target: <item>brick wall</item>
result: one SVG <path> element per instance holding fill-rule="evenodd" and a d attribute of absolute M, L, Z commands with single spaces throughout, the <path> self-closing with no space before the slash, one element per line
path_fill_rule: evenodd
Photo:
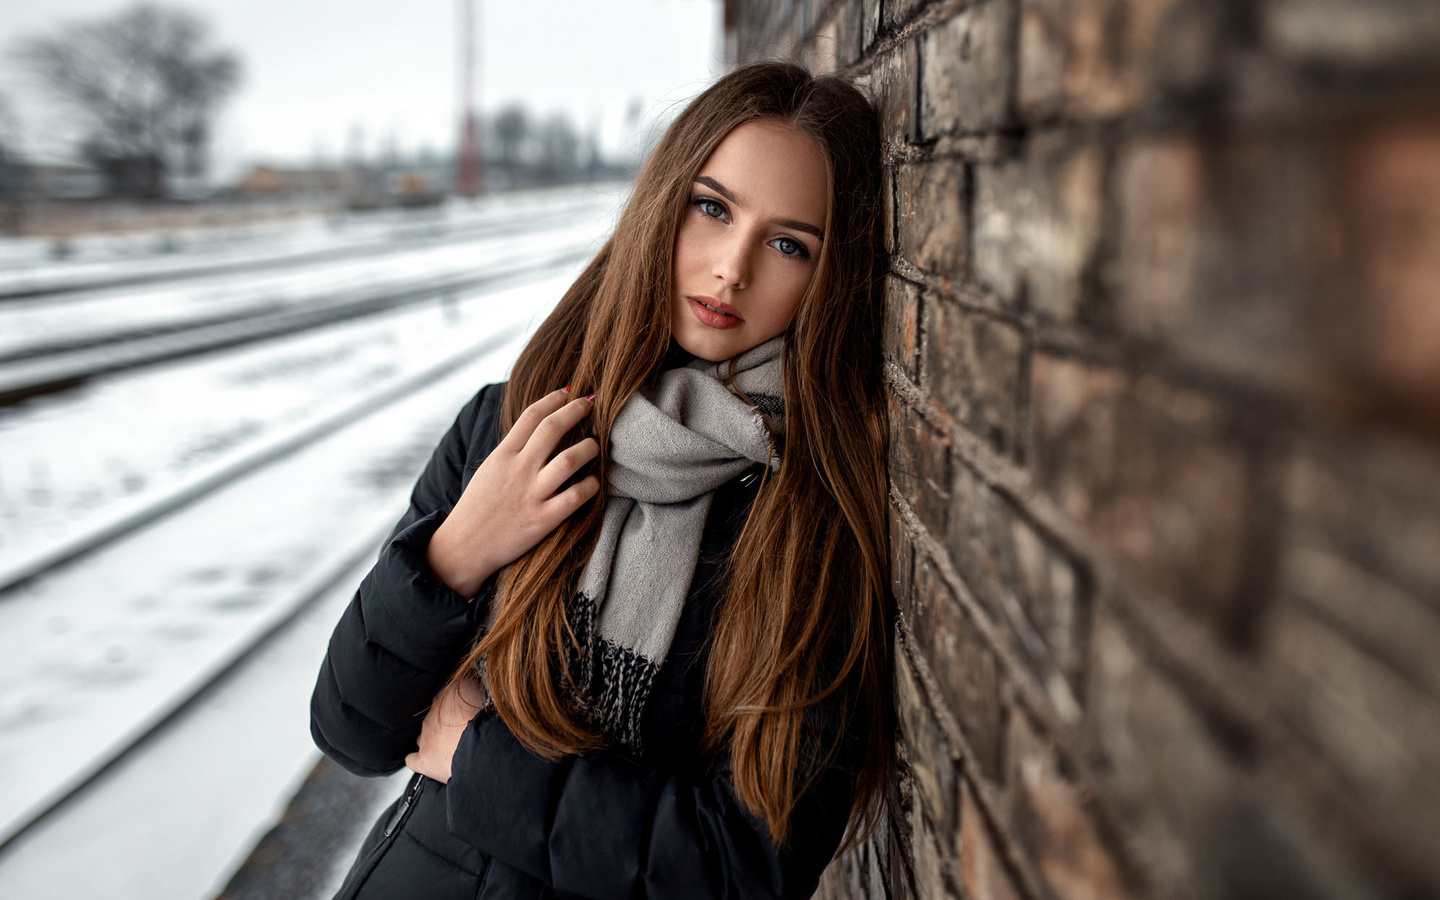
<path fill-rule="evenodd" d="M 893 786 L 887 826 L 869 844 L 830 867 L 824 897 L 1107 898 L 1440 897 L 1440 5 L 1428 0 L 730 0 L 725 11 L 735 60 L 795 59 L 856 78 L 878 102 L 886 139 L 891 489 L 902 778 Z"/>

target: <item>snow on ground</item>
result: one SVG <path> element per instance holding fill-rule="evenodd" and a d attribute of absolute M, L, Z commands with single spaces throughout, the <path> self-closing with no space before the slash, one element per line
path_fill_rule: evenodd
<path fill-rule="evenodd" d="M 0 410 L 0 568 L 59 541 L 119 505 L 136 503 L 280 430 L 314 417 L 409 374 L 495 330 L 557 300 L 567 283 L 547 281 L 516 290 L 484 290 L 459 294 L 453 301 L 408 308 L 282 339 L 94 380 L 79 390 Z M 593 247 L 607 221 L 592 217 L 553 240 Z"/>
<path fill-rule="evenodd" d="M 135 287 L 82 292 L 63 296 L 0 302 L 0 359 L 59 343 L 101 339 L 115 333 L 134 333 L 230 316 L 306 306 L 363 293 L 416 289 L 452 281 L 458 276 L 483 272 L 487 266 L 547 259 L 588 243 L 588 236 L 609 219 L 609 200 L 598 199 L 574 206 L 561 223 L 551 222 L 540 230 L 521 218 L 513 229 L 456 243 L 376 248 L 371 255 L 268 271 L 258 265 L 252 270 Z"/>
<path fill-rule="evenodd" d="M 128 743 L 253 639 L 282 620 L 328 571 L 338 571 L 394 520 L 435 441 L 479 384 L 503 378 L 528 332 L 579 271 L 569 270 L 527 285 L 349 323 L 289 338 L 105 379 L 72 394 L 36 400 L 0 416 L 0 554 L 65 534 L 90 515 L 244 449 L 247 443 L 330 410 L 517 323 L 515 339 L 417 393 L 82 560 L 0 596 L 0 838 L 105 758 L 109 747 Z M 304 708 L 330 625 L 357 578 L 354 574 L 211 693 L 145 743 L 141 752 L 107 773 L 0 855 L 0 897 L 198 897 L 216 889 L 270 821 L 313 761 Z M 610 222 L 589 222 L 595 247 Z"/>
<path fill-rule="evenodd" d="M 309 692 L 330 631 L 370 562 L 351 571 L 294 622 L 293 626 L 241 667 L 215 691 L 152 740 L 143 753 L 131 758 L 0 857 L 0 896 L 17 900 L 68 900 L 93 897 L 114 900 L 200 900 L 214 896 L 257 839 L 278 816 L 318 756 L 307 730 Z M 400 793 L 410 773 L 402 769 L 380 793 L 385 803 Z M 343 852 L 336 857 L 328 898 L 338 887 L 351 858 Z"/>
<path fill-rule="evenodd" d="M 615 197 L 624 189 L 624 184 L 602 183 L 486 196 L 472 201 L 454 199 L 441 206 L 421 209 L 342 213 L 326 218 L 230 227 L 161 230 L 154 232 L 84 236 L 65 240 L 66 257 L 56 258 L 53 238 L 0 238 L 0 295 L 26 290 L 54 290 L 112 278 L 145 275 L 165 276 L 214 266 L 250 262 L 259 265 L 325 251 L 368 245 L 381 247 L 398 239 L 410 239 L 566 209 L 575 203 L 593 200 L 596 196 Z"/>
<path fill-rule="evenodd" d="M 374 547 L 376 531 L 396 518 L 396 497 L 403 497 L 440 436 L 468 397 L 485 382 L 503 379 L 526 328 L 509 343 L 432 386 L 222 490 L 202 502 L 79 561 L 8 592 L 0 605 L 0 766 L 8 775 L 0 785 L 0 839 L 26 815 L 165 709 L 188 684 L 273 622 L 300 584 L 359 539 Z M 546 307 L 514 304 L 515 314 L 529 319 Z"/>

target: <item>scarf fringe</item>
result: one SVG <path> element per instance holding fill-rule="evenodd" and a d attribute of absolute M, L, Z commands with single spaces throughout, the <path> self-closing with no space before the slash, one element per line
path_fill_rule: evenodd
<path fill-rule="evenodd" d="M 584 695 L 573 698 L 588 713 L 609 739 L 625 746 L 637 755 L 643 755 L 641 724 L 648 697 L 661 669 L 656 663 L 629 649 L 599 636 L 597 627 L 598 605 L 583 593 L 576 593 L 571 605 L 570 622 L 579 643 L 579 652 L 571 651 L 569 660 L 570 670 Z"/>

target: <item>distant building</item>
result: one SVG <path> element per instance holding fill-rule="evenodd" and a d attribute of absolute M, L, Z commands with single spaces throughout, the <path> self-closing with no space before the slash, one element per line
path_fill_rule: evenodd
<path fill-rule="evenodd" d="M 245 196 L 289 196 L 301 194 L 320 194 L 348 192 L 354 181 L 354 175 L 342 170 L 317 168 L 293 169 L 262 165 L 256 165 L 235 188 L 235 193 Z"/>

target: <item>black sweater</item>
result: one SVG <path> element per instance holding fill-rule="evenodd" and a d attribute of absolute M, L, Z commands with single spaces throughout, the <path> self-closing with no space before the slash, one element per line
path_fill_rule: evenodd
<path fill-rule="evenodd" d="M 700 559 L 670 652 L 650 696 L 642 728 L 646 756 L 640 761 L 610 750 L 550 762 L 525 750 L 494 711 L 479 712 L 460 739 L 446 786 L 415 775 L 405 793 L 374 826 L 339 896 L 438 898 L 582 896 L 596 898 L 808 897 L 841 840 L 853 794 L 853 767 L 836 764 L 822 771 L 799 801 L 786 846 L 776 849 L 763 823 L 743 808 L 732 791 L 726 761 L 707 760 L 699 751 L 708 634 L 722 590 L 721 566 L 754 497 L 743 476 L 718 490 L 704 531 Z M 322 751 L 355 774 L 378 775 L 396 771 L 416 745 L 424 712 L 464 655 L 490 600 L 490 587 L 465 599 L 439 581 L 425 564 L 427 541 L 459 498 L 470 477 L 499 440 L 498 419 L 504 385 L 484 387 L 465 407 L 440 443 L 414 489 L 409 508 L 336 627 L 312 697 L 312 735 Z M 852 732 L 836 759 L 852 760 L 861 741 Z"/>

